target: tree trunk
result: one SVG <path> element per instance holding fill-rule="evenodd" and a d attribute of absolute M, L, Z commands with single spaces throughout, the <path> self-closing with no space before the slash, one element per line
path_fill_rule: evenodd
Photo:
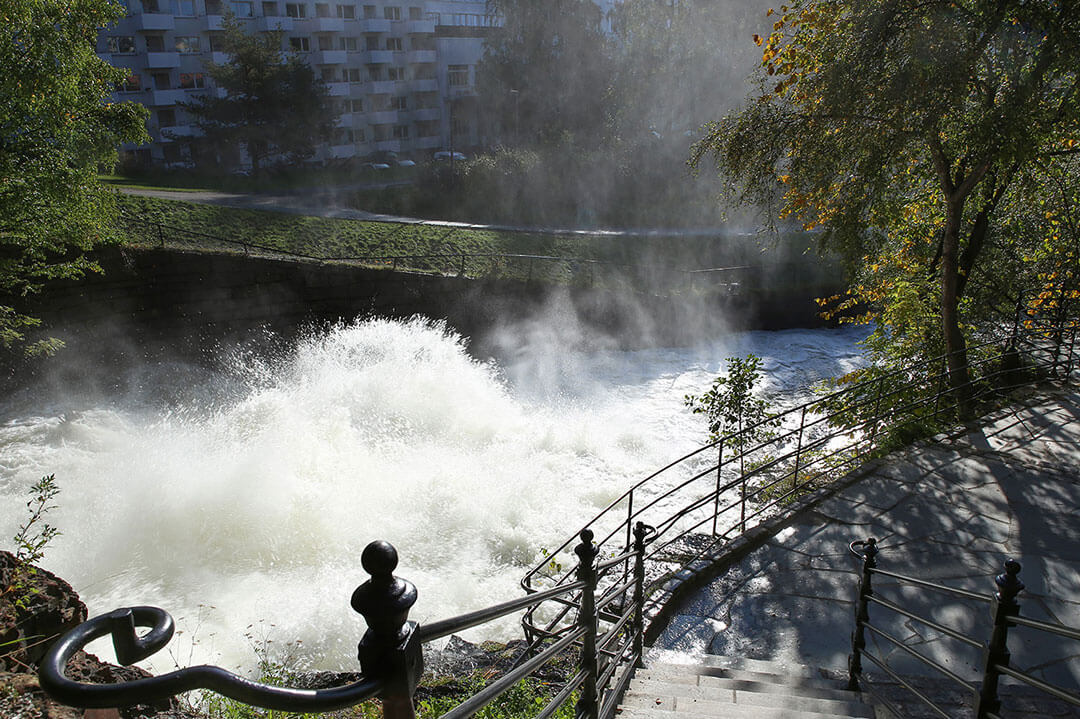
<path fill-rule="evenodd" d="M 959 306 L 961 279 L 959 264 L 959 242 L 964 202 L 960 200 L 950 199 L 948 203 L 946 222 L 942 246 L 941 266 L 942 300 L 941 314 L 943 335 L 947 360 L 949 386 L 955 397 L 962 416 L 967 416 L 971 411 L 970 392 L 970 381 L 965 340 L 960 328 Z"/>

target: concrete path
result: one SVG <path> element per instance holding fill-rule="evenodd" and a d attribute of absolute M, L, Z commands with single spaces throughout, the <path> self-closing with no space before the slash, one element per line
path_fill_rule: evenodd
<path fill-rule="evenodd" d="M 1022 562 L 1020 577 L 1027 587 L 1020 595 L 1021 615 L 1080 628 L 1080 392 L 1069 388 L 1036 396 L 981 420 L 980 425 L 889 456 L 866 478 L 820 503 L 678 608 L 678 613 L 653 646 L 654 662 L 707 653 L 844 669 L 851 646 L 858 562 L 848 551 L 849 541 L 875 536 L 879 541 L 878 567 L 990 595 L 1007 556 Z M 1014 665 L 1073 692 L 1080 689 L 1080 643 L 1021 628 L 1009 633 Z M 903 606 L 983 641 L 989 636 L 988 605 L 958 600 L 948 595 L 877 580 L 877 596 L 902 599 Z M 913 621 L 872 605 L 870 617 L 906 643 L 970 680 L 981 676 L 980 652 Z M 880 640 L 868 639 L 869 647 L 903 674 L 927 674 L 925 665 Z"/>

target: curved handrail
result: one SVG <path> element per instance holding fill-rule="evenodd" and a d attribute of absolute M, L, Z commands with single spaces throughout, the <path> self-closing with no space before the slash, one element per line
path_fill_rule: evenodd
<path fill-rule="evenodd" d="M 52 697 L 67 704 L 92 708 L 103 708 L 153 702 L 196 689 L 209 689 L 230 698 L 270 709 L 288 711 L 329 711 L 351 706 L 376 694 L 382 684 L 378 679 L 364 678 L 344 686 L 315 690 L 304 690 L 271 686 L 250 680 L 217 667 L 204 665 L 180 669 L 166 674 L 115 684 L 89 684 L 68 679 L 64 670 L 69 659 L 91 641 L 111 635 L 118 660 L 125 665 L 146 659 L 164 647 L 173 636 L 174 622 L 168 613 L 156 607 L 138 606 L 119 609 L 90 619 L 66 633 L 49 648 L 39 669 L 40 686 Z M 135 631 L 137 627 L 150 627 L 150 632 L 140 638 Z"/>

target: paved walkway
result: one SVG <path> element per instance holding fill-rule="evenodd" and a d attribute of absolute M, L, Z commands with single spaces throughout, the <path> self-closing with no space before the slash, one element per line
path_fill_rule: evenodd
<path fill-rule="evenodd" d="M 809 664 L 841 670 L 846 667 L 853 621 L 858 561 L 849 554 L 848 542 L 873 536 L 879 540 L 878 567 L 988 594 L 994 590 L 993 578 L 1007 556 L 1020 560 L 1026 590 L 1020 595 L 1021 615 L 1080 627 L 1080 392 L 1072 388 L 1028 398 L 1023 404 L 993 413 L 974 428 L 888 456 L 869 476 L 823 501 L 680 606 L 677 614 L 653 646 L 656 659 L 705 653 Z M 1014 665 L 1074 692 L 1080 687 L 1080 643 L 1020 628 L 1009 634 Z M 969 679 L 981 676 L 979 652 L 928 628 L 872 605 L 870 617 L 903 641 Z M 983 640 L 988 637 L 988 610 L 939 593 L 898 587 L 878 576 L 875 588 L 879 597 L 902 597 L 905 607 Z M 881 641 L 868 640 L 871 649 L 903 674 L 926 674 L 926 666 Z"/>

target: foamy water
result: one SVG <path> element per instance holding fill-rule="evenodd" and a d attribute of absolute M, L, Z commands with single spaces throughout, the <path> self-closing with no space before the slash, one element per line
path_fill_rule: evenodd
<path fill-rule="evenodd" d="M 461 338 L 438 323 L 373 319 L 338 327 L 303 339 L 288 355 L 262 361 L 237 354 L 213 375 L 172 366 L 145 380 L 177 387 L 170 401 L 120 398 L 69 401 L 69 406 L 7 407 L 0 430 L 0 536 L 11 537 L 25 517 L 26 489 L 43 475 L 55 473 L 62 490 L 49 520 L 64 532 L 48 548 L 44 566 L 71 581 L 94 614 L 130 604 L 157 604 L 174 615 L 183 634 L 174 642 L 173 657 L 182 664 L 207 661 L 230 667 L 253 665 L 252 643 L 267 637 L 279 644 L 301 639 L 305 659 L 315 666 L 355 668 L 355 646 L 365 625 L 347 606 L 351 591 L 366 578 L 359 564 L 360 551 L 373 538 L 392 541 L 402 557 L 398 572 L 420 588 L 413 619 L 434 620 L 519 595 L 518 581 L 526 568 L 624 490 L 629 484 L 704 441 L 702 421 L 683 408 L 682 397 L 706 389 L 727 355 L 762 355 L 770 392 L 804 385 L 858 366 L 857 330 L 750 332 L 691 349 L 581 352 L 556 345 L 522 343 L 498 365 L 474 360 Z M 517 626 L 510 620 L 471 635 L 513 637 Z M 154 659 L 154 669 L 171 669 L 173 658 Z"/>

